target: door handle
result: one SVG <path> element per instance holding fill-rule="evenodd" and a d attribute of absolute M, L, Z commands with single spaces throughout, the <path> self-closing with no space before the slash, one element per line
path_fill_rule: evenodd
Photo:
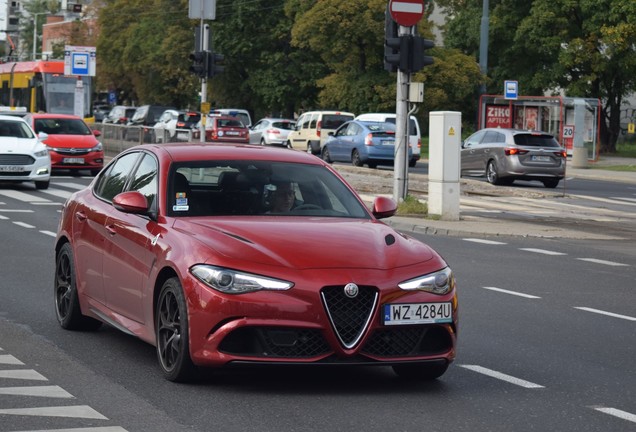
<path fill-rule="evenodd" d="M 84 212 L 80 211 L 79 211 L 75 213 L 75 215 L 76 219 L 81 222 L 85 221 L 87 218 L 86 214 Z"/>
<path fill-rule="evenodd" d="M 106 225 L 105 228 L 108 233 L 112 235 L 116 235 L 116 231 L 114 225 Z"/>

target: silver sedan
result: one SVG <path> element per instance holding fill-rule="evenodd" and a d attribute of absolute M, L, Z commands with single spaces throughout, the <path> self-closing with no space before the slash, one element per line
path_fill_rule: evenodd
<path fill-rule="evenodd" d="M 287 138 L 288 134 L 295 128 L 295 121 L 293 120 L 281 118 L 265 118 L 260 120 L 253 126 L 249 129 L 249 143 L 254 144 L 267 145 L 286 146 Z"/>

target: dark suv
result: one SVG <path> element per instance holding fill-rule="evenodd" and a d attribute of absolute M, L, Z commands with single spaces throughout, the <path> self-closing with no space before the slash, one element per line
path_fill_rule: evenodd
<path fill-rule="evenodd" d="M 139 141 L 139 132 L 143 133 L 143 142 L 151 142 L 151 131 L 161 115 L 168 109 L 177 110 L 177 108 L 169 106 L 151 105 L 142 105 L 137 108 L 134 114 L 128 123 L 127 141 Z"/>

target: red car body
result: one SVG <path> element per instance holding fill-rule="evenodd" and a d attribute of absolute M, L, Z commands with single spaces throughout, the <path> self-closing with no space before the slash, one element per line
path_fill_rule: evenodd
<path fill-rule="evenodd" d="M 102 145 L 97 138 L 101 135 L 100 131 L 90 129 L 83 119 L 77 116 L 61 114 L 38 114 L 34 113 L 25 115 L 25 120 L 31 125 L 36 133 L 44 132 L 49 136 L 43 141 L 49 149 L 51 160 L 52 169 L 90 170 L 92 175 L 96 175 L 104 166 L 104 154 Z"/>
<path fill-rule="evenodd" d="M 197 366 L 218 367 L 231 364 L 272 363 L 392 365 L 399 375 L 428 379 L 440 377 L 455 357 L 458 316 L 458 304 L 454 278 L 443 259 L 427 245 L 398 232 L 377 219 L 394 215 L 397 205 L 389 198 L 377 197 L 371 211 L 337 172 L 318 157 L 278 148 L 232 145 L 184 144 L 140 145 L 117 156 L 86 189 L 72 194 L 63 209 L 56 242 L 56 314 L 61 325 L 67 329 L 96 328 L 103 321 L 156 346 L 160 365 L 167 379 L 179 381 L 191 378 Z M 274 178 L 284 175 L 292 179 L 301 203 L 287 215 L 267 212 L 267 191 L 275 191 Z M 440 314 L 437 320 L 429 315 L 423 322 L 390 325 L 387 314 L 406 313 L 407 305 L 424 305 Z M 428 286 L 404 284 L 427 274 Z M 431 283 L 443 291 L 428 292 Z"/>

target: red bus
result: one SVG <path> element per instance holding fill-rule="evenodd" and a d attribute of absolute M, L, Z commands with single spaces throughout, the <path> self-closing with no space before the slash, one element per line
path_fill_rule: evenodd
<path fill-rule="evenodd" d="M 15 107 L 25 107 L 28 112 L 41 112 L 67 114 L 74 114 L 75 89 L 79 78 L 83 82 L 84 117 L 91 117 L 93 88 L 92 77 L 86 76 L 78 77 L 64 75 L 64 60 L 39 60 L 38 61 L 10 62 L 0 64 L 0 77 L 1 81 L 0 96 L 0 105 Z"/>

